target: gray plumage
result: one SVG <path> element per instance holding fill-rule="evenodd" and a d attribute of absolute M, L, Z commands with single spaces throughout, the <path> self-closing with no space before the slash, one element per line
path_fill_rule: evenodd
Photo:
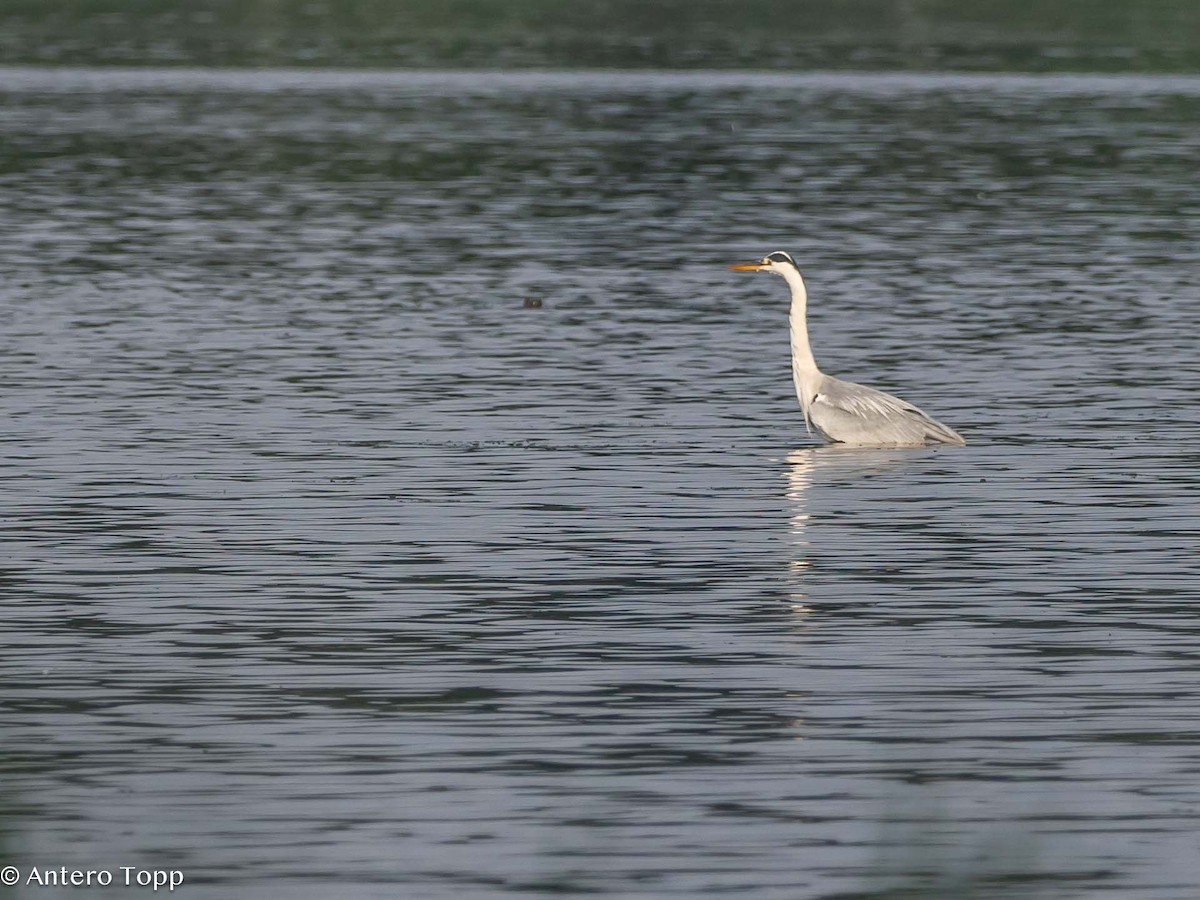
<path fill-rule="evenodd" d="M 966 441 L 952 429 L 934 419 L 917 407 L 892 395 L 858 384 L 823 375 L 809 406 L 808 418 L 814 428 L 829 441 L 861 445 L 921 445 L 929 443 L 964 445 Z"/>
<path fill-rule="evenodd" d="M 844 381 L 822 373 L 816 365 L 809 343 L 806 316 L 807 294 L 801 273 L 789 254 L 778 250 L 758 262 L 738 264 L 732 268 L 742 271 L 767 271 L 781 276 L 788 282 L 792 295 L 790 318 L 793 379 L 806 423 L 828 441 L 859 446 L 919 446 L 932 443 L 964 445 L 966 440 L 951 428 L 937 421 L 917 407 L 895 396 L 858 384 Z"/>

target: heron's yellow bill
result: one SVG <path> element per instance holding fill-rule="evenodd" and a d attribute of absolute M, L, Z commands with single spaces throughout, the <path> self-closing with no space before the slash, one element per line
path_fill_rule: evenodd
<path fill-rule="evenodd" d="M 752 262 L 737 263 L 730 266 L 730 269 L 737 271 L 757 271 L 766 267 L 760 262 L 756 261 Z"/>

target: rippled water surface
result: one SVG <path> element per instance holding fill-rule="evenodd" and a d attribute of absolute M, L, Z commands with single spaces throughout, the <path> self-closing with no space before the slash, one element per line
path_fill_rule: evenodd
<path fill-rule="evenodd" d="M 712 75 L 72 72 L 0 71 L 0 383 L 3 558 L 0 562 L 0 854 L 27 878 L 31 867 L 182 869 L 191 897 L 740 897 L 1194 897 L 1199 890 L 1200 688 L 1197 309 L 1200 80 Z M 828 371 L 902 394 L 965 433 L 966 449 L 843 451 L 815 447 L 790 391 L 784 283 L 725 266 L 778 248 L 794 251 L 808 278 L 816 355 Z M 53 895 L 23 881 L 16 898 Z"/>

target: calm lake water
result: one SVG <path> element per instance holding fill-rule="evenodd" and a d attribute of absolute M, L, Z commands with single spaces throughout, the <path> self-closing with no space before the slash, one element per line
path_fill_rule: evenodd
<path fill-rule="evenodd" d="M 1111 897 L 1174 900 L 1200 892 L 1200 498 L 1200 295 L 1200 79 L 597 73 L 463 74 L 0 70 L 0 388 L 3 557 L 0 561 L 0 862 L 19 868 L 18 899 L 67 894 L 27 884 L 31 867 L 181 869 L 188 898 L 615 896 L 621 898 Z M 725 268 L 776 249 L 792 250 L 808 277 L 816 355 L 827 371 L 901 394 L 964 433 L 965 449 L 862 451 L 822 449 L 806 434 L 790 383 L 784 282 Z"/>

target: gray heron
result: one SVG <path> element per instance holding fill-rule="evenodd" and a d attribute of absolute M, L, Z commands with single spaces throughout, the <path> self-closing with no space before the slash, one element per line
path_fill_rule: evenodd
<path fill-rule="evenodd" d="M 964 438 L 951 428 L 937 421 L 918 408 L 892 395 L 872 388 L 838 379 L 820 372 L 810 346 L 807 325 L 807 292 L 803 278 L 793 258 L 786 252 L 776 251 L 755 262 L 734 264 L 731 268 L 738 271 L 764 271 L 783 277 L 791 290 L 790 328 L 793 380 L 807 428 L 816 430 L 826 441 L 858 446 L 920 446 L 928 444 L 966 445 Z"/>

